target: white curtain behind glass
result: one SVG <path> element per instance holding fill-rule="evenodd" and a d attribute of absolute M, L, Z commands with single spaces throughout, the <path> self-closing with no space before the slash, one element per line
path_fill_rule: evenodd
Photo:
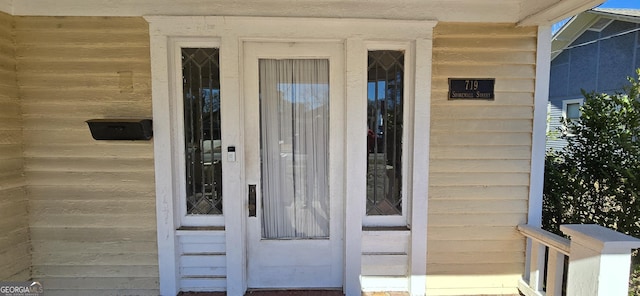
<path fill-rule="evenodd" d="M 329 60 L 315 59 L 300 60 L 296 59 L 282 60 L 273 60 L 268 59 L 259 61 L 261 134 L 262 188 L 263 196 L 262 238 L 329 238 L 329 174 L 328 170 L 329 144 Z"/>

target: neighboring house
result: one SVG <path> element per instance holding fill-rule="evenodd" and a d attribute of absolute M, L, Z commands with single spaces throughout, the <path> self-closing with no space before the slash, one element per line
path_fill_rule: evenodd
<path fill-rule="evenodd" d="M 601 0 L 324 1 L 139 0 L 121 1 L 75 0 L 3 0 L 0 9 L 0 131 L 0 281 L 39 280 L 48 295 L 174 295 L 180 291 L 227 291 L 228 295 L 242 295 L 247 288 L 338 288 L 353 296 L 363 291 L 408 290 L 413 295 L 516 295 L 518 282 L 525 270 L 525 240 L 515 227 L 520 224 L 540 225 L 550 38 L 550 24 L 599 4 Z M 85 120 L 114 119 L 106 128 L 116 134 L 127 131 L 121 118 L 154 119 L 152 141 L 93 140 Z M 495 78 L 494 100 L 448 100 L 448 78 L 470 80 Z M 469 83 L 466 89 L 475 91 L 479 84 Z"/>
<path fill-rule="evenodd" d="M 623 86 L 628 84 L 627 77 L 637 78 L 636 69 L 640 68 L 640 9 L 615 9 L 595 8 L 577 15 L 567 22 L 553 37 L 552 43 L 550 84 L 549 89 L 549 104 L 547 149 L 562 149 L 566 144 L 564 137 L 571 135 L 561 121 L 564 118 L 574 119 L 580 117 L 579 108 L 585 101 L 581 91 L 613 94 L 623 91 Z"/>

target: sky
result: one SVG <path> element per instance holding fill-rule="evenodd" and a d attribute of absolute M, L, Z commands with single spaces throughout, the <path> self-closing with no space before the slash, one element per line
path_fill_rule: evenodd
<path fill-rule="evenodd" d="M 610 0 L 605 2 L 601 5 L 598 7 L 607 8 L 640 8 L 640 0 Z"/>
<path fill-rule="evenodd" d="M 640 0 L 609 0 L 597 7 L 606 8 L 627 8 L 640 9 Z M 552 26 L 552 33 L 554 34 L 570 19 L 566 19 L 557 23 Z"/>

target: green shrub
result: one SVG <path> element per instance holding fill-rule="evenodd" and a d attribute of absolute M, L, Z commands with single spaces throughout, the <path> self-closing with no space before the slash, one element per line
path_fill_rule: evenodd
<path fill-rule="evenodd" d="M 560 151 L 548 151 L 546 157 L 543 211 L 543 228 L 559 234 L 559 225 L 573 223 L 593 223 L 608 227 L 635 237 L 640 238 L 640 158 L 640 84 L 637 80 L 629 78 L 630 85 L 625 88 L 625 92 L 613 95 L 583 92 L 586 102 L 581 108 L 581 118 L 574 122 L 563 122 L 572 135 L 564 135 L 568 145 Z M 631 279 L 637 292 L 640 296 L 638 284 L 640 279 Z M 640 267 L 635 266 L 636 274 L 640 274 Z"/>

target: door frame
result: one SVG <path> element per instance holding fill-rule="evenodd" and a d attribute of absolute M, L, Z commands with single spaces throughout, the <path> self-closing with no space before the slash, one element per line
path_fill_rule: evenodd
<path fill-rule="evenodd" d="M 176 127 L 173 105 L 176 99 L 170 81 L 176 75 L 168 49 L 177 38 L 191 38 L 205 40 L 219 40 L 220 54 L 221 88 L 223 109 L 222 126 L 229 131 L 223 138 L 223 149 L 235 145 L 237 158 L 235 162 L 223 161 L 223 182 L 234 180 L 239 186 L 223 186 L 224 226 L 227 264 L 226 287 L 228 295 L 242 295 L 247 288 L 245 218 L 247 214 L 245 173 L 243 167 L 243 127 L 244 118 L 242 100 L 242 42 L 253 40 L 286 41 L 341 41 L 345 47 L 345 96 L 346 112 L 349 122 L 362 122 L 362 124 L 346 124 L 344 156 L 348 159 L 345 163 L 344 240 L 344 291 L 346 295 L 360 295 L 362 230 L 365 201 L 363 194 L 367 182 L 361 175 L 366 164 L 366 156 L 360 151 L 366 151 L 366 141 L 362 135 L 366 134 L 366 88 L 367 42 L 382 41 L 409 42 L 414 50 L 414 65 L 410 71 L 414 71 L 413 97 L 406 99 L 414 100 L 412 146 L 406 155 L 411 157 L 410 206 L 407 224 L 411 227 L 409 263 L 409 288 L 412 295 L 424 294 L 426 286 L 426 263 L 427 211 L 429 152 L 432 44 L 434 21 L 428 20 L 335 19 L 307 18 L 194 16 L 147 16 L 150 37 L 153 122 L 158 254 L 160 295 L 176 295 L 180 289 L 180 275 L 179 266 L 180 252 L 176 234 L 181 226 L 176 216 L 176 191 L 183 177 L 176 173 L 176 148 L 173 140 L 182 133 Z M 229 125 L 238 119 L 240 124 Z"/>

